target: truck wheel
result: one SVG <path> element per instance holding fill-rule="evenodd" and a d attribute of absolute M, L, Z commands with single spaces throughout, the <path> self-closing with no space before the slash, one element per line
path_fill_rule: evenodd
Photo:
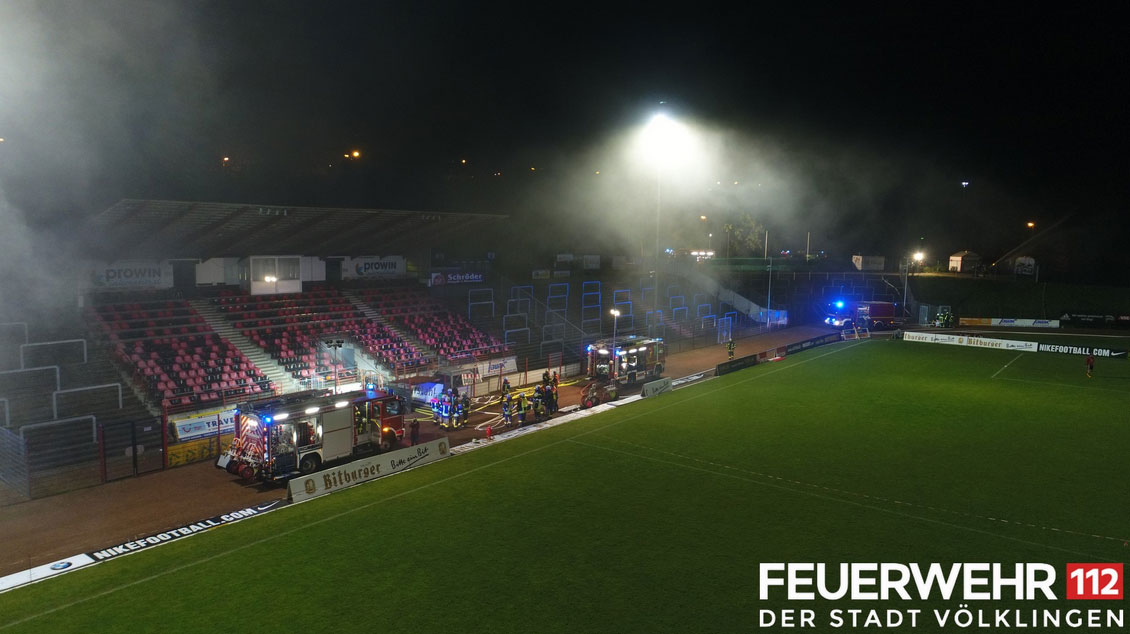
<path fill-rule="evenodd" d="M 591 398 L 587 399 L 585 399 L 582 404 L 583 409 L 587 409 L 593 407 L 593 402 Z"/>
<path fill-rule="evenodd" d="M 245 464 L 240 467 L 239 472 L 240 477 L 245 480 L 250 481 L 254 480 L 255 476 L 255 469 L 251 465 Z"/>
<path fill-rule="evenodd" d="M 302 474 L 307 475 L 316 471 L 320 468 L 321 462 L 320 458 L 315 454 L 311 454 L 304 457 L 301 461 L 299 468 Z"/>
<path fill-rule="evenodd" d="M 397 439 L 395 433 L 382 435 L 380 446 L 380 451 L 385 452 L 390 451 L 395 445 Z"/>
<path fill-rule="evenodd" d="M 228 462 L 226 466 L 226 470 L 233 475 L 238 475 L 239 471 L 239 468 L 241 464 L 238 460 L 233 459 Z"/>

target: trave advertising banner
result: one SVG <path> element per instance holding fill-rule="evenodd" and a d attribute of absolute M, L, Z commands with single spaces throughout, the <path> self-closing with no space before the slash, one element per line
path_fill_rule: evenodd
<path fill-rule="evenodd" d="M 217 434 L 217 425 L 220 433 L 232 433 L 234 430 L 235 406 L 227 409 L 198 413 L 177 417 L 170 417 L 169 422 L 173 425 L 178 441 L 191 440 Z"/>

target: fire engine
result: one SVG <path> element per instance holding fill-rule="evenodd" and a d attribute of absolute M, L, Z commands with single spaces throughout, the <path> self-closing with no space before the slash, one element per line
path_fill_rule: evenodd
<path fill-rule="evenodd" d="M 838 300 L 828 305 L 824 322 L 829 325 L 839 328 L 868 328 L 874 330 L 879 330 L 895 327 L 903 323 L 896 304 L 890 302 L 872 301 L 848 301 Z"/>
<path fill-rule="evenodd" d="M 663 373 L 666 357 L 666 348 L 661 338 L 642 338 L 632 335 L 615 339 L 615 346 L 609 341 L 599 341 L 587 347 L 587 373 L 590 378 L 600 381 L 614 381 L 623 385 L 631 384 L 657 378 Z"/>
<path fill-rule="evenodd" d="M 406 400 L 393 394 L 375 390 L 362 390 L 343 394 L 306 392 L 252 401 L 241 404 L 236 411 L 235 436 L 228 450 L 219 457 L 215 465 L 247 480 L 277 481 L 317 471 L 329 463 L 391 450 L 405 435 L 404 415 L 409 411 Z"/>

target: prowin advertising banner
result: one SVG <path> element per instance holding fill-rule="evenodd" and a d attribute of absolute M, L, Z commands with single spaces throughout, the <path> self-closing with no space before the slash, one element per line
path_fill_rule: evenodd
<path fill-rule="evenodd" d="M 1092 355 L 1096 357 L 1127 358 L 1127 350 L 1119 349 L 1112 349 L 1095 347 L 1040 343 L 1039 348 L 1039 352 L 1047 352 L 1072 355 Z"/>
<path fill-rule="evenodd" d="M 221 434 L 234 432 L 234 421 L 236 408 L 232 407 L 227 409 L 204 412 L 197 412 L 177 417 L 170 417 L 169 421 L 173 426 L 178 441 L 184 441 L 217 435 L 217 425 Z"/>
<path fill-rule="evenodd" d="M 427 443 L 382 454 L 318 472 L 308 476 L 292 479 L 288 484 L 289 499 L 296 503 L 414 467 L 448 457 L 450 453 L 450 443 L 445 437 Z"/>
<path fill-rule="evenodd" d="M 401 277 L 407 274 L 406 262 L 404 256 L 364 256 L 347 258 L 343 261 L 342 270 L 342 277 L 346 279 L 365 279 L 385 277 Z"/>
<path fill-rule="evenodd" d="M 94 265 L 92 273 L 92 282 L 95 288 L 173 288 L 173 268 L 170 262 L 164 261 L 140 260 L 115 261 L 105 265 Z"/>
<path fill-rule="evenodd" d="M 943 344 L 995 349 L 1037 352 L 1038 346 L 1036 342 L 987 338 L 959 335 L 954 335 L 934 333 L 905 332 L 903 336 L 905 341 Z"/>

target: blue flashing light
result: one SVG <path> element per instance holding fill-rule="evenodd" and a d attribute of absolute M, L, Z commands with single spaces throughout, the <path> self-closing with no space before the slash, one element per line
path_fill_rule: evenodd
<path fill-rule="evenodd" d="M 269 424 L 272 422 L 273 418 L 269 416 L 265 416 L 267 417 L 264 417 L 264 422 L 268 424 Z"/>
<path fill-rule="evenodd" d="M 595 348 L 594 349 L 594 345 L 591 344 L 586 347 L 586 351 L 588 352 L 592 352 Z"/>
<path fill-rule="evenodd" d="M 844 306 L 844 302 L 841 300 L 837 301 L 835 303 L 836 308 L 843 308 Z"/>

